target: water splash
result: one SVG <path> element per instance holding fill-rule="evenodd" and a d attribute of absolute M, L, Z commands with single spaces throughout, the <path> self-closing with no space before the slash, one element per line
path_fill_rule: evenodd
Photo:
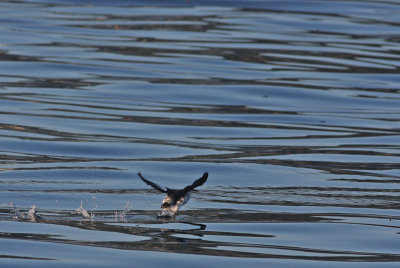
<path fill-rule="evenodd" d="M 29 210 L 26 215 L 20 211 L 14 203 L 10 202 L 10 206 L 14 207 L 13 208 L 12 212 L 13 214 L 13 219 L 18 220 L 24 220 L 28 219 L 30 221 L 36 222 L 40 217 L 36 210 L 36 206 L 34 203 Z"/>
<path fill-rule="evenodd" d="M 13 207 L 13 219 L 20 220 L 25 218 L 25 217 L 16 206 L 15 204 L 11 202 L 10 205 L 11 206 Z"/>
<path fill-rule="evenodd" d="M 115 220 L 119 220 L 124 221 L 125 219 L 126 214 L 128 213 L 132 206 L 131 202 L 128 201 L 125 205 L 124 209 L 121 211 L 115 211 Z"/>
<path fill-rule="evenodd" d="M 31 221 L 32 221 L 36 222 L 40 217 L 37 212 L 36 209 L 36 205 L 34 205 L 36 204 L 32 205 L 29 211 L 28 210 L 27 218 Z"/>
<path fill-rule="evenodd" d="M 92 210 L 93 214 L 94 212 L 98 207 L 96 200 L 96 197 L 94 196 L 92 196 L 92 204 L 93 208 Z"/>
<path fill-rule="evenodd" d="M 175 217 L 175 213 L 174 213 L 169 210 L 165 209 L 165 210 L 158 211 L 158 217 L 163 217 L 167 218 L 171 217 Z"/>
<path fill-rule="evenodd" d="M 79 207 L 75 210 L 77 214 L 81 215 L 83 217 L 81 218 L 89 219 L 93 219 L 95 215 L 92 211 L 92 213 L 89 213 L 83 206 L 83 201 L 81 201 L 81 203 Z"/>

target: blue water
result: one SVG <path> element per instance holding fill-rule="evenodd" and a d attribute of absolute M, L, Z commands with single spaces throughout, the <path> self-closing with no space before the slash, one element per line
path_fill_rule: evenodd
<path fill-rule="evenodd" d="M 0 265 L 6 267 L 72 267 L 185 266 L 280 267 L 334 267 L 353 266 L 368 267 L 398 266 L 400 261 L 400 71 L 400 4 L 395 1 L 46 1 L 0 1 Z M 163 195 L 142 182 L 136 174 L 140 171 L 147 178 L 171 188 L 183 188 L 208 171 L 209 179 L 173 219 L 157 218 Z"/>

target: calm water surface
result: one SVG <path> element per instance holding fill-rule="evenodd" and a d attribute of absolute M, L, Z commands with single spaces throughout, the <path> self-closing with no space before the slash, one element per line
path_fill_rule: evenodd
<path fill-rule="evenodd" d="M 0 1 L 0 263 L 2 267 L 34 266 L 43 267 L 66 266 L 118 267 L 139 266 L 271 266 L 315 267 L 322 266 L 399 266 L 400 259 L 400 2 L 394 1 L 136 1 Z M 139 170 L 150 179 L 173 188 L 186 186 L 207 170 L 211 176 L 174 219 L 157 219 L 163 196 L 140 181 L 136 174 Z M 39 218 L 33 216 L 33 205 Z"/>

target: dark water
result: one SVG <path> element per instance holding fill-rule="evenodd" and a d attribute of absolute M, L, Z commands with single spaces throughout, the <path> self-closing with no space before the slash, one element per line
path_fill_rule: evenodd
<path fill-rule="evenodd" d="M 400 3 L 393 1 L 226 1 L 0 1 L 0 263 L 2 267 L 34 266 L 97 267 L 157 266 L 290 266 L 294 267 L 331 266 L 399 266 L 400 256 Z M 207 170 L 211 176 L 173 220 L 157 219 L 157 213 L 163 196 L 142 183 L 136 174 L 139 170 L 150 179 L 171 187 L 184 187 Z M 39 218 L 27 214 L 34 204 Z"/>

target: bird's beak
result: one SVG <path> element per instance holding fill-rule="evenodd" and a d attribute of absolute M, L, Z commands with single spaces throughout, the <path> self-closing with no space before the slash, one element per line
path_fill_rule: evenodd
<path fill-rule="evenodd" d="M 169 207 L 171 205 L 168 203 L 162 203 L 161 208 L 164 209 Z"/>

